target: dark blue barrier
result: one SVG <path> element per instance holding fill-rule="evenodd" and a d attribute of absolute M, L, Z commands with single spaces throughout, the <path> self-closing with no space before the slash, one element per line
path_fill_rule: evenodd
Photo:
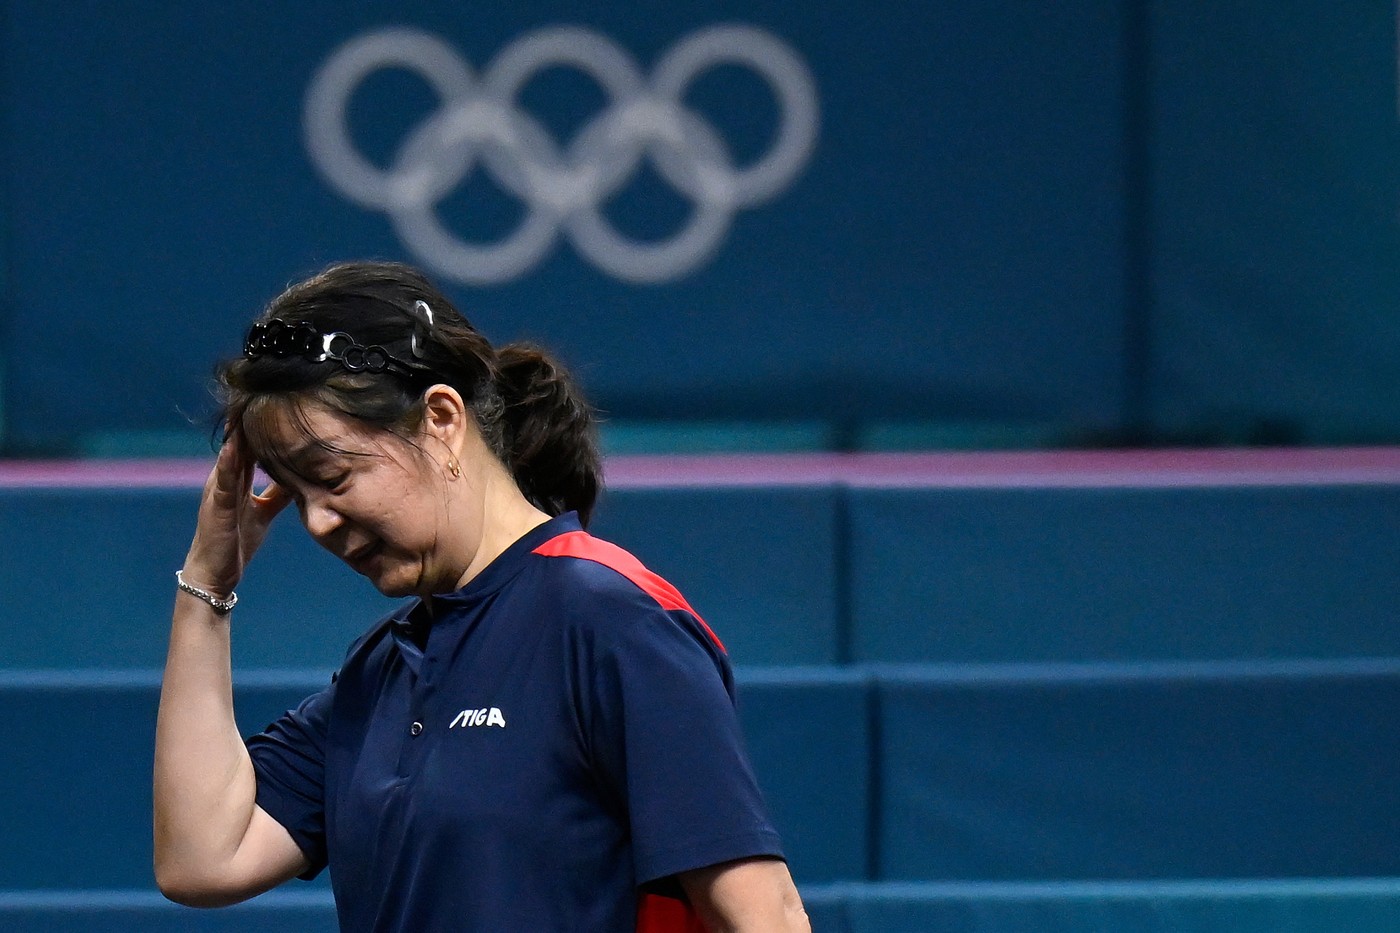
<path fill-rule="evenodd" d="M 100 675 L 26 674 L 0 674 L 0 730 L 12 749 L 0 762 L 0 799 L 4 807 L 7 838 L 26 843 L 7 847 L 0 861 L 0 890 L 33 889 L 150 888 L 152 884 L 151 770 L 158 691 L 155 675 L 141 673 Z M 245 733 L 256 731 L 311 691 L 315 677 L 242 687 L 237 692 L 236 712 Z M 313 884 L 325 887 L 325 875 Z"/>
<path fill-rule="evenodd" d="M 150 668 L 162 665 L 174 591 L 173 571 L 181 565 L 195 524 L 197 489 L 0 489 L 0 539 L 15 543 L 0 563 L 0 620 L 0 668 Z M 744 489 L 612 490 L 599 507 L 596 531 L 633 550 L 646 564 L 676 584 L 725 641 L 736 663 L 826 663 L 837 659 L 840 587 L 834 487 L 768 487 Z M 240 604 L 235 617 L 234 660 L 237 667 L 335 668 L 351 640 L 394 605 L 331 555 L 314 544 L 290 512 L 279 518 L 240 588 Z"/>
<path fill-rule="evenodd" d="M 0 672 L 0 730 L 10 750 L 0 762 L 0 801 L 8 839 L 29 841 L 0 852 L 0 890 L 39 889 L 148 888 L 151 884 L 151 762 L 158 695 L 157 675 L 141 672 L 115 673 Z M 754 764 L 798 877 L 815 883 L 863 875 L 867 860 L 870 735 L 868 688 L 862 677 L 838 671 L 757 671 L 740 674 L 741 711 Z M 244 734 L 255 732 L 326 682 L 320 675 L 242 673 L 236 679 L 236 711 Z M 325 875 L 312 884 L 324 887 Z"/>
<path fill-rule="evenodd" d="M 676 584 L 720 633 L 738 664 L 821 663 L 840 661 L 1026 661 L 1386 656 L 1400 654 L 1400 630 L 1390 623 L 1400 592 L 1392 555 L 1400 551 L 1400 485 L 842 489 L 833 484 L 800 486 L 610 490 L 600 506 L 596 527 Z M 183 561 L 198 501 L 194 489 L 0 489 L 0 536 L 15 544 L 1 563 L 0 666 L 12 668 L 151 668 L 162 664 L 176 568 Z M 241 588 L 233 655 L 239 667 L 333 668 L 355 636 L 393 604 L 308 539 L 290 515 L 279 520 Z"/>
<path fill-rule="evenodd" d="M 879 671 L 879 878 L 890 880 L 1128 879 L 1400 876 L 1400 848 L 1394 840 L 1400 809 L 1400 662 L 1359 662 L 1333 664 L 1012 666 L 1004 669 L 897 667 Z"/>
<path fill-rule="evenodd" d="M 740 709 L 754 764 L 785 840 L 795 876 L 804 887 L 857 879 L 1002 881 L 1039 879 L 1326 878 L 1400 876 L 1400 852 L 1394 845 L 1394 816 L 1400 806 L 1400 664 L 1386 661 L 1301 664 L 740 669 Z M 14 673 L 0 677 L 0 728 L 15 752 L 0 762 L 0 793 L 11 838 L 31 841 L 0 859 L 0 890 L 67 891 L 150 888 L 150 764 L 157 696 L 154 674 Z M 318 675 L 240 675 L 236 707 L 244 731 L 255 731 L 324 682 Z"/>
<path fill-rule="evenodd" d="M 196 910 L 167 902 L 155 891 L 135 890 L 129 891 L 33 892 L 0 892 L 0 927 L 10 933 L 243 933 L 252 929 L 260 933 L 334 933 L 339 929 L 328 890 L 309 897 L 274 892 L 236 906 L 214 910 Z"/>
<path fill-rule="evenodd" d="M 0 490 L 0 538 L 10 543 L 0 569 L 1 666 L 9 668 L 154 668 L 163 664 L 174 591 L 174 571 L 182 565 L 194 526 L 200 491 L 193 489 L 25 489 Z M 234 658 L 237 665 L 334 669 L 349 643 L 392 605 L 330 554 L 315 546 L 289 513 L 277 521 L 240 591 L 234 638 Z"/>
<path fill-rule="evenodd" d="M 831 929 L 847 933 L 1126 933 L 1157 931 L 1170 933 L 1389 933 L 1400 921 L 1400 887 L 1393 879 L 1377 880 L 1239 882 L 1223 881 L 952 884 L 948 883 L 835 885 L 807 893 L 809 903 L 838 906 L 842 913 L 841 926 L 813 926 L 814 931 Z"/>
<path fill-rule="evenodd" d="M 838 661 L 842 643 L 837 489 L 828 487 L 685 488 L 613 490 L 603 498 L 592 530 L 638 554 L 648 566 L 675 584 L 715 629 L 737 664 L 823 664 Z"/>
<path fill-rule="evenodd" d="M 192 535 L 199 495 L 196 489 L 0 489 L 0 538 L 19 543 L 0 564 L 0 587 L 7 599 L 0 611 L 0 668 L 151 668 L 163 664 L 176 577 Z M 610 490 L 598 510 L 597 532 L 636 552 L 643 562 L 676 584 L 726 643 L 737 664 L 824 663 L 836 660 L 840 637 L 836 491 L 832 488 Z M 280 518 L 240 587 L 233 660 L 237 667 L 334 668 L 351 640 L 394 605 L 305 535 L 291 512 Z"/>
<path fill-rule="evenodd" d="M 1392 623 L 1400 598 L 1400 485 L 1384 486 L 1199 486 L 1147 488 L 854 489 L 850 495 L 849 543 L 853 658 L 862 661 L 1043 661 L 1400 656 L 1400 628 Z"/>
<path fill-rule="evenodd" d="M 813 930 L 819 933 L 1120 933 L 1148 931 L 1183 933 L 1391 933 L 1400 922 L 1400 892 L 1393 880 L 1330 882 L 1205 882 L 1041 885 L 851 884 L 808 887 L 803 894 Z M 252 929 L 264 933 L 329 933 L 337 928 L 328 895 L 300 896 L 279 891 L 236 907 L 212 911 L 194 911 L 165 903 L 153 892 L 97 891 L 64 893 L 0 892 L 0 925 L 9 933 L 227 933 Z"/>
<path fill-rule="evenodd" d="M 775 822 L 783 838 L 794 876 L 804 884 L 866 877 L 869 865 L 872 802 L 871 766 L 876 744 L 871 728 L 871 695 L 869 679 L 863 672 L 830 668 L 740 669 L 740 714 L 752 759 Z"/>

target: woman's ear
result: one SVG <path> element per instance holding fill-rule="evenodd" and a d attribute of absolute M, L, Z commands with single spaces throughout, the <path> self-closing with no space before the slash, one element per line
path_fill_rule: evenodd
<path fill-rule="evenodd" d="M 422 429 L 425 434 L 438 440 L 445 446 L 450 455 L 460 458 L 468 432 L 474 429 L 475 422 L 469 408 L 457 391 L 446 384 L 436 384 L 426 390 L 423 397 L 424 415 Z"/>

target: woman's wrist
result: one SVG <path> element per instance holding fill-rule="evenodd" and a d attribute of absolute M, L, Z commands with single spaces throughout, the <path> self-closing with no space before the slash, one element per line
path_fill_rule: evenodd
<path fill-rule="evenodd" d="M 225 590 L 203 585 L 196 576 L 188 575 L 184 569 L 175 571 L 178 590 L 207 603 L 218 615 L 227 615 L 238 602 L 238 596 L 231 586 Z"/>
<path fill-rule="evenodd" d="M 212 593 L 218 597 L 226 597 L 233 592 L 242 579 L 235 562 L 220 558 L 217 551 L 211 555 L 205 555 L 197 543 L 188 551 L 180 571 L 185 582 Z"/>

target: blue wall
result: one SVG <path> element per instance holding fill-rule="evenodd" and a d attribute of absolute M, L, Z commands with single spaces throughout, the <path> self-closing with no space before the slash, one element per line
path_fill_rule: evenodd
<path fill-rule="evenodd" d="M 739 707 L 753 762 L 818 930 L 1098 933 L 1154 928 L 1212 933 L 1393 929 L 1400 903 L 1400 854 L 1393 837 L 1400 792 L 1400 600 L 1393 556 L 1400 552 L 1400 474 L 1394 457 L 1324 456 L 1296 450 L 1255 458 L 1256 471 L 1202 471 L 1200 457 L 1121 455 L 1059 455 L 939 457 L 925 484 L 871 467 L 812 484 L 612 488 L 594 525 L 670 578 L 725 639 L 738 666 Z M 14 543 L 0 566 L 0 727 L 9 752 L 0 759 L 0 823 L 17 843 L 0 852 L 0 926 L 7 930 L 330 929 L 325 877 L 228 912 L 194 913 L 163 904 L 150 886 L 150 773 L 155 713 L 173 580 L 198 501 L 196 488 L 34 488 L 16 484 L 0 491 L 0 540 Z M 280 521 L 241 588 L 233 640 L 239 725 L 251 733 L 326 681 L 348 642 L 386 605 L 288 520 Z M 1079 461 L 1082 474 L 1046 471 L 1036 483 L 1004 471 L 1006 462 Z M 1138 482 L 1102 467 L 1126 459 L 1144 471 Z M 82 476 L 116 473 L 114 464 L 88 463 Z"/>
<path fill-rule="evenodd" d="M 107 433 L 183 431 L 208 405 L 205 383 L 213 361 L 236 350 L 247 319 L 285 283 L 340 257 L 374 256 L 422 261 L 383 211 L 349 201 L 307 153 L 302 106 L 318 71 L 347 41 L 405 24 L 435 36 L 480 75 L 534 29 L 575 23 L 610 38 L 646 80 L 679 44 L 715 23 L 746 22 L 779 41 L 810 72 L 819 123 L 812 150 L 763 201 L 739 208 L 712 251 L 679 276 L 660 283 L 625 282 L 585 257 L 568 234 L 510 282 L 449 285 L 453 294 L 494 339 L 535 338 L 559 347 L 614 418 L 814 418 L 836 424 L 838 445 L 866 422 L 920 420 L 1054 426 L 1052 441 L 1139 438 L 1400 440 L 1393 362 L 1400 354 L 1400 144 L 1395 105 L 1394 9 L 1383 3 L 1229 4 L 1088 0 L 1032 5 L 990 1 L 871 9 L 833 2 L 679 3 L 657 8 L 499 3 L 258 4 L 231 9 L 156 2 L 105 4 L 4 3 L 4 291 L 0 304 L 8 450 L 90 450 Z M 723 146 L 742 167 L 762 158 L 787 113 L 752 67 L 729 63 L 701 71 L 684 96 L 716 134 L 687 124 L 674 160 Z M 390 68 L 369 75 L 348 105 L 354 146 L 387 166 L 440 105 L 421 78 Z M 435 206 L 445 229 L 487 245 L 514 231 L 526 213 L 506 171 L 478 167 Z M 693 205 L 645 158 L 600 210 L 624 235 L 655 244 L 689 224 Z M 571 140 L 614 100 L 578 69 L 549 66 L 525 83 L 516 105 L 556 140 Z"/>

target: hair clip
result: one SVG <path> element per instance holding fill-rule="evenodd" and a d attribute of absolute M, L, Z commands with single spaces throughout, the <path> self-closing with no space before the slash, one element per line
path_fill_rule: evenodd
<path fill-rule="evenodd" d="M 415 301 L 412 311 L 415 322 L 411 337 L 411 352 L 415 358 L 423 359 L 425 355 L 424 349 L 420 342 L 420 331 L 425 341 L 434 326 L 434 316 L 431 307 L 422 299 Z"/>
<path fill-rule="evenodd" d="M 351 373 L 365 371 L 378 374 L 387 371 L 410 378 L 420 375 L 423 370 L 394 357 L 381 345 L 361 345 L 345 332 L 338 331 L 323 334 L 307 322 L 290 322 L 275 318 L 252 325 L 245 340 L 243 355 L 251 360 L 268 355 L 279 359 L 295 356 L 312 363 L 335 361 Z"/>

